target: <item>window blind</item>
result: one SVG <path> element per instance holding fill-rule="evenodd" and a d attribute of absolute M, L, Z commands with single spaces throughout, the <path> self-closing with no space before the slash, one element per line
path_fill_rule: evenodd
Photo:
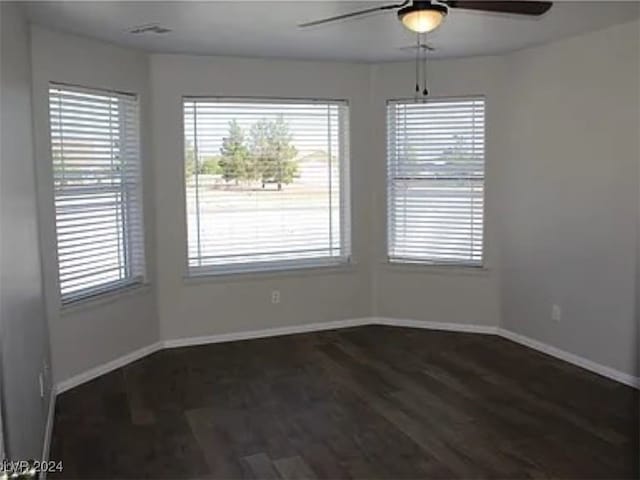
<path fill-rule="evenodd" d="M 391 261 L 481 266 L 483 261 L 484 164 L 485 160 L 485 101 L 483 97 L 435 99 L 423 102 L 409 101 L 390 101 L 387 106 L 388 190 L 388 255 Z"/>
<path fill-rule="evenodd" d="M 348 262 L 350 251 L 348 172 L 348 107 L 345 101 L 311 101 L 203 98 L 184 98 L 185 170 L 188 238 L 188 270 L 191 275 L 244 271 L 280 269 Z"/>
<path fill-rule="evenodd" d="M 145 272 L 140 163 L 138 103 L 135 95 L 50 84 L 49 92 L 50 128 L 53 170 L 55 213 L 60 294 L 63 304 L 144 281 Z"/>

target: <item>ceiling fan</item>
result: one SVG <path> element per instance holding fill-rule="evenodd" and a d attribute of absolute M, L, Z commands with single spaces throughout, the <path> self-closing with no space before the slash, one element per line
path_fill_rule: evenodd
<path fill-rule="evenodd" d="M 376 12 L 397 10 L 398 17 L 405 27 L 416 33 L 426 33 L 432 31 L 440 25 L 450 9 L 460 9 L 534 16 L 539 16 L 547 12 L 552 7 L 552 2 L 548 1 L 490 1 L 442 0 L 432 1 L 406 0 L 401 3 L 379 6 L 300 24 L 299 27 L 305 28 L 365 15 Z"/>

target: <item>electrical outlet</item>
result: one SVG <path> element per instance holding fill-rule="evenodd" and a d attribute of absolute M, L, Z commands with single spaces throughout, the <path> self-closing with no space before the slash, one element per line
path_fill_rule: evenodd
<path fill-rule="evenodd" d="M 552 307 L 551 314 L 551 319 L 556 322 L 560 322 L 561 320 L 562 314 L 560 306 L 554 304 Z"/>
<path fill-rule="evenodd" d="M 271 293 L 271 303 L 274 304 L 279 304 L 280 302 L 280 291 L 278 290 L 273 290 Z"/>

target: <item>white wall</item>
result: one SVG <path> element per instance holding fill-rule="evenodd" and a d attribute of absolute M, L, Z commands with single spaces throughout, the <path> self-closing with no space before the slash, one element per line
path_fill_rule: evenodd
<path fill-rule="evenodd" d="M 42 287 L 36 206 L 30 89 L 29 36 L 26 20 L 19 5 L 4 2 L 0 4 L 1 30 L 0 109 L 1 114 L 0 171 L 1 240 L 0 251 L 0 344 L 1 386 L 5 433 L 5 447 L 9 459 L 41 459 L 46 418 L 49 406 L 50 378 L 45 378 L 45 396 L 40 398 L 39 375 L 49 363 L 49 345 Z"/>
<path fill-rule="evenodd" d="M 500 326 L 632 374 L 637 335 L 634 317 L 636 242 L 636 220 L 638 216 L 638 26 L 636 22 L 504 56 L 436 61 L 429 66 L 430 90 L 434 96 L 485 95 L 487 99 L 486 267 L 483 271 L 391 265 L 385 263 L 385 100 L 413 94 L 413 62 L 374 65 L 172 55 L 145 55 L 87 39 L 33 28 L 34 112 L 43 244 L 51 250 L 54 239 L 46 90 L 48 80 L 138 92 L 142 97 L 144 120 L 151 134 L 144 138 L 147 238 L 152 286 L 147 290 L 58 314 L 55 257 L 46 254 L 44 268 L 56 377 L 59 381 L 161 339 L 172 339 L 370 316 Z M 186 240 L 181 97 L 185 95 L 249 96 L 347 99 L 351 106 L 353 266 L 282 273 L 242 274 L 197 280 L 185 280 Z M 563 306 L 564 318 L 558 325 L 548 319 L 552 302 Z M 281 290 L 281 304 L 270 304 L 271 289 Z"/>
<path fill-rule="evenodd" d="M 502 258 L 502 321 L 505 328 L 630 374 L 637 375 L 638 325 L 634 310 L 637 220 L 638 216 L 638 167 L 640 159 L 640 25 L 638 21 L 516 53 L 507 57 L 507 70 L 509 107 L 506 111 L 504 139 L 509 154 L 503 163 L 503 195 L 500 209 Z M 561 305 L 563 316 L 559 324 L 550 320 L 551 304 Z"/>
<path fill-rule="evenodd" d="M 154 226 L 153 165 L 149 150 L 148 83 L 148 55 L 138 52 L 119 48 L 85 38 L 53 32 L 36 26 L 31 26 L 33 87 L 33 100 L 36 164 L 37 171 L 42 243 L 45 252 L 43 264 L 47 310 L 51 335 L 51 345 L 55 378 L 58 382 L 157 341 L 158 331 L 154 288 L 155 272 L 154 263 L 155 243 L 153 237 Z M 72 308 L 60 309 L 55 252 L 55 214 L 53 203 L 52 164 L 50 150 L 48 116 L 48 84 L 53 81 L 97 88 L 112 89 L 139 94 L 142 122 L 142 142 L 147 260 L 150 285 L 128 293 L 101 300 L 85 302 Z"/>
<path fill-rule="evenodd" d="M 371 161 L 368 142 L 368 66 L 356 64 L 219 58 L 171 55 L 152 55 L 151 60 L 152 93 L 151 97 L 156 188 L 158 293 L 161 336 L 165 339 L 242 331 L 368 316 L 371 302 L 367 261 L 368 229 L 368 171 Z M 182 95 L 253 96 L 290 98 L 318 98 L 345 99 L 349 101 L 351 125 L 352 219 L 354 261 L 351 266 L 274 274 L 247 274 L 195 281 L 184 280 L 186 261 L 186 241 L 182 122 Z M 269 300 L 271 289 L 281 290 L 281 303 L 273 306 Z"/>
<path fill-rule="evenodd" d="M 370 189 L 372 209 L 377 215 L 371 215 L 371 238 L 373 242 L 373 315 L 381 317 L 390 317 L 443 322 L 485 325 L 499 325 L 499 242 L 496 218 L 500 209 L 499 199 L 500 177 L 503 156 L 501 150 L 504 102 L 501 92 L 505 66 L 502 57 L 481 57 L 472 59 L 432 61 L 428 63 L 428 82 L 431 97 L 482 95 L 486 97 L 487 130 L 486 135 L 486 170 L 485 269 L 418 266 L 391 264 L 386 261 L 386 126 L 386 101 L 395 98 L 410 98 L 413 94 L 415 82 L 415 62 L 381 64 L 372 67 L 371 74 L 372 131 L 371 140 L 375 154 L 370 165 L 374 181 Z"/>
<path fill-rule="evenodd" d="M 494 212 L 497 206 L 500 166 L 500 128 L 489 128 L 487 146 L 487 269 L 478 271 L 388 265 L 385 261 L 384 216 L 372 212 L 385 212 L 385 99 L 411 95 L 413 86 L 413 62 L 371 66 L 342 64 L 154 55 L 151 61 L 153 123 L 157 182 L 159 209 L 165 221 L 157 221 L 160 319 L 163 338 L 211 334 L 373 315 L 377 316 L 487 325 L 497 325 L 499 321 L 498 245 Z M 355 271 L 327 276 L 320 272 L 262 276 L 237 276 L 191 283 L 183 280 L 186 246 L 180 120 L 180 95 L 208 95 L 347 98 L 351 102 L 352 132 L 352 159 L 354 239 Z M 441 96 L 479 94 L 487 95 L 489 124 L 499 125 L 501 113 L 500 83 L 503 79 L 504 61 L 498 57 L 481 59 L 433 62 L 431 88 Z M 274 307 L 268 302 L 271 288 L 281 289 L 284 306 Z"/>

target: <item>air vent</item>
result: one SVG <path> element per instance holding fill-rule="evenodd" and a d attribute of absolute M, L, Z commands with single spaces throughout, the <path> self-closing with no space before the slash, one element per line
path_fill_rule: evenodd
<path fill-rule="evenodd" d="M 127 31 L 132 34 L 165 34 L 171 32 L 172 30 L 166 27 L 164 27 L 158 24 L 144 24 L 146 25 L 141 25 L 133 27 Z"/>

